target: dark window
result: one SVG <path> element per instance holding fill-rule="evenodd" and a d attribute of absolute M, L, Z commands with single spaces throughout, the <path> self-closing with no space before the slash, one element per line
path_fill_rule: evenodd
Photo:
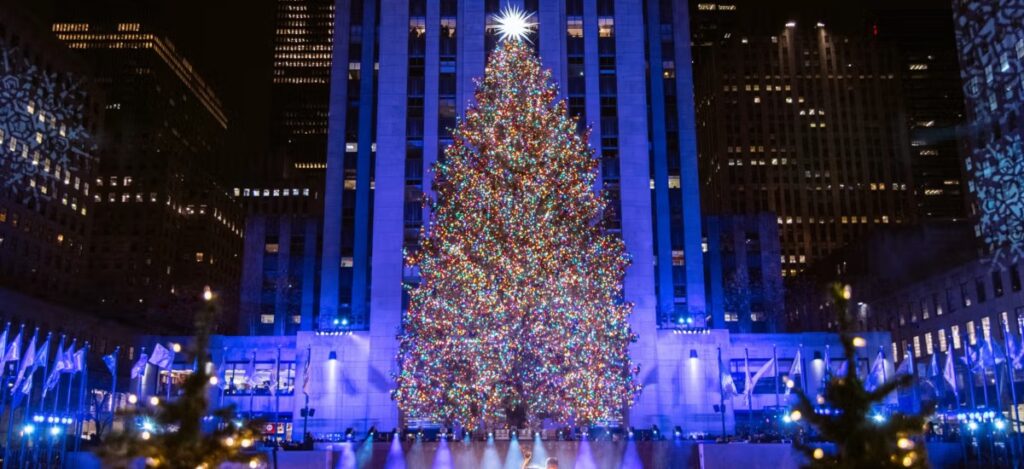
<path fill-rule="evenodd" d="M 992 273 L 993 293 L 994 297 L 1000 297 L 1003 295 L 1004 291 L 1002 279 L 1002 271 L 993 271 Z"/>
<path fill-rule="evenodd" d="M 1010 275 L 1011 291 L 1017 292 L 1021 290 L 1021 279 L 1017 264 L 1015 264 L 1009 268 Z"/>
<path fill-rule="evenodd" d="M 979 304 L 985 302 L 987 298 L 987 293 L 983 277 L 977 277 L 975 280 L 975 286 L 977 294 L 977 299 Z"/>

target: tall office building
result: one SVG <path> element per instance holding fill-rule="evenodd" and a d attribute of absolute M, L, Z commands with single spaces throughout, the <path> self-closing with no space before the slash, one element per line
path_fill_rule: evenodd
<path fill-rule="evenodd" d="M 52 25 L 55 35 L 89 64 L 107 100 L 103 114 L 108 130 L 102 138 L 103 157 L 92 182 L 96 216 L 90 255 L 90 286 L 106 312 L 162 330 L 190 330 L 193 302 L 208 284 L 230 298 L 237 292 L 242 232 L 241 209 L 218 180 L 233 169 L 222 142 L 228 120 L 215 94 L 167 38 L 136 22 L 64 21 Z"/>
<path fill-rule="evenodd" d="M 89 296 L 85 272 L 90 232 L 94 214 L 95 174 L 99 160 L 98 133 L 102 131 L 102 104 L 99 91 L 86 76 L 87 68 L 45 30 L 32 28 L 33 21 L 13 7 L 0 10 L 0 104 L 0 285 L 55 301 L 80 303 Z"/>
<path fill-rule="evenodd" d="M 970 192 L 972 196 L 971 212 L 979 239 L 988 246 L 995 268 L 1006 268 L 1024 258 L 1024 195 L 1020 187 L 1024 177 L 1024 124 L 1020 119 L 1024 93 L 1024 6 L 1012 1 L 989 0 L 985 1 L 958 1 L 954 3 L 956 31 L 968 121 L 965 131 L 965 150 Z"/>
<path fill-rule="evenodd" d="M 356 382 L 371 382 L 364 402 L 319 402 L 325 419 L 344 419 L 368 413 L 389 421 L 396 413 L 385 386 L 393 366 L 395 338 L 406 303 L 402 285 L 418 282 L 416 272 L 403 266 L 403 253 L 417 249 L 418 235 L 431 215 L 422 202 L 432 196 L 432 167 L 451 140 L 451 129 L 473 99 L 475 79 L 483 75 L 487 56 L 498 40 L 489 28 L 503 4 L 495 0 L 477 2 L 446 0 L 354 0 L 334 2 L 326 170 L 318 267 L 304 255 L 317 238 L 309 234 L 314 221 L 294 216 L 254 218 L 247 226 L 245 301 L 242 329 L 257 334 L 286 334 L 316 330 L 316 337 L 340 334 L 337 344 Z M 636 304 L 632 327 L 644 338 L 633 347 L 635 361 L 655 364 L 661 332 L 712 327 L 707 316 L 689 47 L 677 47 L 690 37 L 686 5 L 666 0 L 636 3 L 607 0 L 533 0 L 518 4 L 536 15 L 539 26 L 531 37 L 544 66 L 550 69 L 571 112 L 592 128 L 591 143 L 601 161 L 598 188 L 606 192 L 612 213 L 611 229 L 622 236 L 633 261 L 623 285 L 626 299 Z M 668 386 L 650 391 L 636 414 L 638 421 L 651 422 Z M 318 81 L 313 65 L 275 73 L 275 80 Z M 279 26 L 278 35 L 312 32 L 309 22 L 291 32 Z M 309 4 L 301 8 L 282 0 L 282 11 L 309 11 Z M 311 280 L 304 274 L 311 265 L 320 274 Z M 647 372 L 650 380 L 659 373 L 653 365 Z M 354 336 L 360 343 L 342 345 Z M 261 188 L 260 197 L 275 193 Z M 317 294 L 310 302 L 309 287 Z"/>
<path fill-rule="evenodd" d="M 263 171 L 264 183 L 281 187 L 285 186 L 281 179 L 322 188 L 326 157 L 328 111 L 334 24 L 334 0 L 276 0 L 274 26 L 272 80 L 272 102 L 270 156 Z"/>
<path fill-rule="evenodd" d="M 693 5 L 701 166 L 707 212 L 724 214 L 774 212 L 779 218 L 784 275 L 795 275 L 814 261 L 860 237 L 877 225 L 914 223 L 919 220 L 963 218 L 965 210 L 955 128 L 962 117 L 956 81 L 956 69 L 947 8 L 924 2 L 901 3 L 902 10 L 877 2 L 839 5 L 792 0 L 784 2 L 758 2 L 698 3 Z"/>

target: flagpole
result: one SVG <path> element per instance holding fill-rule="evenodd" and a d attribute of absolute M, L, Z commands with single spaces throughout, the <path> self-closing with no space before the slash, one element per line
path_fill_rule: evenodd
<path fill-rule="evenodd" d="M 16 409 L 15 403 L 12 398 L 8 420 L 6 440 L 4 447 L 4 455 L 3 468 L 6 469 L 9 467 L 9 461 L 11 442 L 11 438 L 13 431 L 13 426 L 14 416 Z M 20 344 L 21 339 L 25 326 L 23 322 L 19 327 L 19 332 L 15 339 L 16 345 L 12 344 L 12 346 L 17 346 L 18 356 L 15 368 L 20 368 L 21 359 Z M 6 384 L 0 392 L 5 393 L 5 399 L 8 391 Z"/>
<path fill-rule="evenodd" d="M 722 355 L 721 347 L 717 347 L 718 364 L 719 372 L 720 404 L 719 408 L 721 413 L 722 437 L 725 438 L 726 434 L 726 411 L 723 386 L 722 379 L 723 374 Z"/>
<path fill-rule="evenodd" d="M 749 356 L 748 349 L 744 347 L 746 372 L 745 377 L 745 393 L 747 394 L 748 412 L 748 435 L 753 434 L 753 422 L 752 403 L 753 389 L 746 388 L 751 384 L 749 362 Z"/>
<path fill-rule="evenodd" d="M 223 380 L 223 382 L 218 382 L 218 392 L 217 407 L 220 408 L 222 404 L 225 387 L 229 385 L 227 378 L 225 367 L 225 360 L 227 353 L 227 347 L 223 347 L 219 365 L 216 371 L 219 378 Z"/>
<path fill-rule="evenodd" d="M 250 395 L 249 403 L 249 407 L 248 420 L 252 421 L 253 413 L 253 408 L 255 389 L 255 382 L 254 378 L 255 372 L 255 359 L 256 353 L 253 349 L 251 358 L 253 366 L 253 376 L 248 376 L 246 377 L 249 382 L 249 397 Z"/>
<path fill-rule="evenodd" d="M 919 385 L 919 380 L 918 371 L 916 367 L 916 363 L 914 360 L 916 350 L 912 345 L 908 347 L 907 355 L 907 359 L 910 360 L 910 366 L 913 378 L 912 385 L 912 396 L 913 402 L 911 407 L 912 411 L 916 412 L 920 410 Z"/>
<path fill-rule="evenodd" d="M 1008 319 L 1003 321 L 1003 331 L 1004 347 L 1006 354 L 1004 361 L 1006 368 L 1006 375 L 1009 379 L 1011 399 L 1012 405 L 1010 415 L 1015 423 L 1009 428 L 1010 436 L 1011 462 L 1011 466 L 1016 467 L 1017 439 L 1015 430 L 1019 421 L 1016 393 L 1014 382 L 1014 370 L 1012 364 L 1012 355 L 1016 352 L 1011 350 L 1010 343 L 1012 337 L 1012 333 L 1009 327 Z"/>
<path fill-rule="evenodd" d="M 22 419 L 24 421 L 25 417 L 32 418 L 32 397 L 34 390 L 33 381 L 38 363 L 33 363 L 32 368 L 29 372 L 27 379 L 29 387 L 29 392 L 28 392 L 25 412 Z M 20 466 L 23 457 L 25 456 L 25 451 L 26 439 L 35 439 L 30 434 L 26 438 L 22 438 L 19 447 L 19 452 L 17 460 Z M 53 332 L 49 332 L 46 339 L 43 344 L 43 348 L 46 349 L 45 355 L 48 355 L 49 343 Z M 48 368 L 48 361 L 44 355 L 44 370 L 43 375 L 46 376 Z"/>
<path fill-rule="evenodd" d="M 275 378 L 272 384 L 275 398 L 275 419 L 274 417 L 275 425 L 274 431 L 275 441 L 275 449 L 277 445 L 277 434 L 278 426 L 280 423 L 280 380 L 281 382 L 280 373 L 281 350 L 280 345 L 277 349 L 277 357 L 275 367 Z"/>
<path fill-rule="evenodd" d="M 59 400 L 59 393 L 61 376 L 63 368 L 53 371 L 57 373 L 56 379 L 52 410 L 49 415 L 55 419 L 54 425 L 56 429 L 61 427 L 60 419 L 56 417 L 57 404 Z M 54 358 L 54 363 L 55 369 L 57 363 L 64 360 L 64 347 L 66 340 L 66 335 L 61 333 L 61 339 L 58 351 Z M 47 447 L 46 465 L 49 466 L 52 461 L 53 449 L 56 443 L 56 439 L 64 432 L 58 432 L 57 436 L 53 434 L 54 440 L 48 442 Z M 46 375 L 43 392 L 48 394 L 50 385 L 49 380 L 49 375 Z M 44 397 L 41 408 L 45 411 L 45 407 L 46 403 Z"/>
<path fill-rule="evenodd" d="M 83 370 L 78 369 L 77 359 L 73 357 L 75 367 L 68 379 L 68 386 L 65 405 L 62 415 L 70 415 L 71 411 L 71 405 L 74 386 L 74 379 L 75 375 L 82 372 Z M 61 451 L 60 455 L 61 465 L 63 466 L 67 450 L 67 438 L 63 438 L 61 446 Z M 76 427 L 76 423 L 73 418 L 72 421 L 70 433 L 77 438 L 78 436 L 75 431 Z"/>
<path fill-rule="evenodd" d="M 84 430 L 83 411 L 83 407 L 85 403 L 86 390 L 88 378 L 88 361 L 87 359 L 90 346 L 89 342 L 85 342 L 85 349 L 86 351 L 84 355 L 82 375 L 79 385 L 79 397 L 76 421 L 76 435 L 74 447 L 76 453 L 80 451 L 81 435 Z"/>
<path fill-rule="evenodd" d="M 803 351 L 803 343 L 799 344 L 800 356 L 800 363 L 801 379 L 803 382 L 803 387 L 802 389 L 805 394 L 809 391 L 807 387 L 807 373 L 805 365 L 805 361 Z"/>
<path fill-rule="evenodd" d="M 144 399 L 144 387 L 148 366 L 148 359 L 143 363 L 141 372 L 138 377 L 138 399 L 140 400 Z M 146 354 L 146 349 L 143 345 L 140 349 L 140 357 L 147 355 Z"/>
<path fill-rule="evenodd" d="M 963 342 L 964 348 L 964 352 L 967 366 L 968 380 L 971 404 L 971 408 L 972 412 L 976 410 L 976 405 L 974 375 L 973 365 L 970 352 L 970 344 L 965 341 Z M 956 336 L 959 342 L 960 337 L 958 332 Z"/>
<path fill-rule="evenodd" d="M 6 371 L 7 369 L 6 352 L 9 347 L 5 340 L 3 344 L 0 344 L 0 359 L 3 363 L 0 366 L 0 417 L 6 410 L 7 383 L 8 379 Z M 5 338 L 9 336 L 11 322 L 7 322 L 4 333 Z M 8 416 L 8 422 L 13 418 L 13 410 Z M 15 338 L 20 340 L 20 334 Z"/>
<path fill-rule="evenodd" d="M 111 416 L 110 424 L 112 429 L 115 419 L 116 403 L 117 373 L 117 365 L 119 356 L 120 346 L 116 346 L 112 355 L 114 365 L 112 370 L 110 371 L 112 375 L 110 412 Z"/>
<path fill-rule="evenodd" d="M 779 378 L 778 371 L 777 348 L 773 343 L 773 366 L 775 378 L 775 391 L 776 411 L 778 411 L 778 408 L 781 407 L 779 393 Z"/>

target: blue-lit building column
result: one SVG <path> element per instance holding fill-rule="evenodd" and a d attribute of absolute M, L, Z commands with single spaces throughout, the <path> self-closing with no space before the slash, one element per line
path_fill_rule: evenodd
<path fill-rule="evenodd" d="M 375 171 L 372 272 L 369 325 L 370 334 L 369 376 L 381 378 L 369 380 L 366 396 L 367 411 L 372 420 L 387 427 L 398 424 L 398 411 L 390 395 L 397 343 L 396 336 L 401 325 L 402 305 L 402 246 L 404 234 L 406 124 L 408 71 L 408 52 L 409 9 L 408 0 L 384 0 L 381 6 L 380 37 L 393 39 L 380 41 L 380 61 L 378 97 L 377 152 Z"/>
<path fill-rule="evenodd" d="M 332 50 L 332 64 L 329 102 L 327 164 L 325 178 L 324 215 L 321 257 L 320 301 L 319 324 L 331 324 L 338 313 L 340 282 L 342 222 L 342 201 L 344 190 L 344 163 L 346 155 L 346 114 L 348 107 L 348 61 L 349 15 L 345 14 L 350 10 L 349 0 L 335 0 L 334 42 Z"/>
<path fill-rule="evenodd" d="M 367 281 L 370 275 L 369 248 L 369 225 L 372 219 L 370 215 L 371 181 L 370 175 L 374 142 L 373 125 L 374 114 L 373 99 L 377 58 L 374 53 L 377 39 L 376 30 L 376 0 L 363 0 L 362 43 L 360 74 L 360 95 L 358 143 L 357 151 L 355 215 L 356 224 L 354 231 L 353 258 L 353 272 L 350 303 L 351 315 L 348 322 L 359 324 L 367 324 L 367 304 L 366 297 L 368 290 Z M 408 30 L 407 20 L 402 31 Z M 381 35 L 382 38 L 395 37 Z"/>
<path fill-rule="evenodd" d="M 634 310 L 630 320 L 632 329 L 641 337 L 631 348 L 632 360 L 641 366 L 640 380 L 645 386 L 645 390 L 629 412 L 629 425 L 646 426 L 659 422 L 657 352 L 657 320 L 654 287 L 654 268 L 651 205 L 645 62 L 642 52 L 644 45 L 643 5 L 635 1 L 616 0 L 614 4 L 618 133 L 622 238 L 632 259 L 624 283 L 625 298 L 634 304 Z"/>
<path fill-rule="evenodd" d="M 674 20 L 677 112 L 680 171 L 680 190 L 682 198 L 686 296 L 687 312 L 692 316 L 704 317 L 706 308 L 702 242 L 700 187 L 698 172 L 698 161 L 692 61 L 689 9 L 686 1 L 674 2 Z"/>
<path fill-rule="evenodd" d="M 650 107 L 651 143 L 654 185 L 656 266 L 657 278 L 657 313 L 660 318 L 674 320 L 674 287 L 672 267 L 671 216 L 669 197 L 667 151 L 665 120 L 664 72 L 661 31 L 660 0 L 647 0 L 647 21 L 648 55 L 650 87 Z"/>

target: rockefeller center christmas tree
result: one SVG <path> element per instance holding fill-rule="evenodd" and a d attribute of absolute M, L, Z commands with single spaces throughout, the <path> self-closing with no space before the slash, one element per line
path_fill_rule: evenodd
<path fill-rule="evenodd" d="M 587 135 L 576 134 L 577 122 L 567 115 L 565 103 L 557 100 L 557 89 L 524 39 L 530 17 L 512 9 L 498 19 L 501 41 L 491 54 L 472 106 L 453 132 L 453 142 L 436 168 L 436 197 L 431 224 L 421 235 L 421 247 L 406 260 L 419 271 L 420 283 L 410 289 L 410 304 L 403 321 L 394 398 L 408 417 L 461 425 L 469 429 L 503 424 L 536 426 L 544 417 L 563 423 L 583 424 L 619 418 L 640 391 L 627 350 L 634 337 L 627 320 L 633 306 L 622 299 L 622 281 L 629 261 L 622 241 L 604 230 L 604 201 L 594 190 L 597 166 Z"/>

